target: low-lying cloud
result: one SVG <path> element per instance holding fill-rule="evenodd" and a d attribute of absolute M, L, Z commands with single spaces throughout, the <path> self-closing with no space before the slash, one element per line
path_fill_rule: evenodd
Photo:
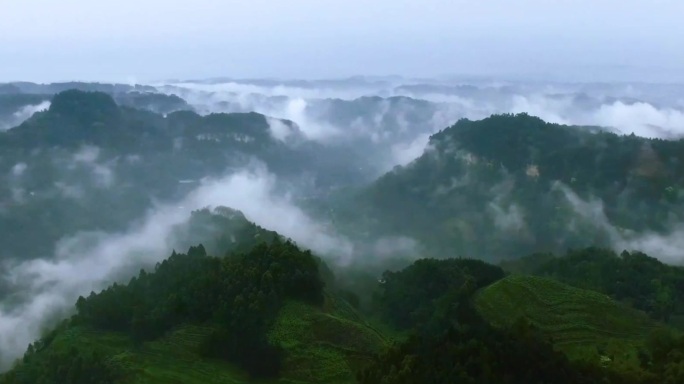
<path fill-rule="evenodd" d="M 644 101 L 632 102 L 616 101 L 596 104 L 592 106 L 574 104 L 571 98 L 552 98 L 542 95 L 525 96 L 517 95 L 513 99 L 509 112 L 516 113 L 525 112 L 531 115 L 537 116 L 548 122 L 570 125 L 585 125 L 606 127 L 620 133 L 629 135 L 633 133 L 638 136 L 650 138 L 674 139 L 684 137 L 684 110 L 668 107 L 657 107 Z"/>
<path fill-rule="evenodd" d="M 0 280 L 12 294 L 0 304 L 0 366 L 5 369 L 24 352 L 29 343 L 40 337 L 41 331 L 52 319 L 63 315 L 72 308 L 77 297 L 102 288 L 114 281 L 127 278 L 130 272 L 141 266 L 152 265 L 168 256 L 173 245 L 173 228 L 187 221 L 192 210 L 210 206 L 225 206 L 241 210 L 249 220 L 293 239 L 299 244 L 327 257 L 331 262 L 345 265 L 352 261 L 353 246 L 349 241 L 337 236 L 309 217 L 292 203 L 287 196 L 275 196 L 274 191 L 276 179 L 262 167 L 235 173 L 222 178 L 205 180 L 181 202 L 156 207 L 150 210 L 140 222 L 127 230 L 119 233 L 90 232 L 78 234 L 60 241 L 56 246 L 54 254 L 48 258 L 4 264 Z"/>
<path fill-rule="evenodd" d="M 10 118 L 5 121 L 0 121 L 0 132 L 14 127 L 19 125 L 33 116 L 33 114 L 49 109 L 50 105 L 51 105 L 50 101 L 44 101 L 40 103 L 33 105 L 27 105 L 20 107 L 17 111 L 12 114 Z"/>
<path fill-rule="evenodd" d="M 684 108 L 675 100 L 667 104 L 660 95 L 673 91 L 649 84 L 623 86 L 595 84 L 570 84 L 466 83 L 432 82 L 414 85 L 410 79 L 395 79 L 390 82 L 354 84 L 339 88 L 329 87 L 326 82 L 312 83 L 301 87 L 293 86 L 294 82 L 253 81 L 210 83 L 185 82 L 157 86 L 163 92 L 180 94 L 201 113 L 220 112 L 244 112 L 253 111 L 274 117 L 293 121 L 306 139 L 333 145 L 343 145 L 351 140 L 363 138 L 372 146 L 368 161 L 373 161 L 379 169 L 390 170 L 396 165 L 405 165 L 420 155 L 430 135 L 453 124 L 460 118 L 481 119 L 496 113 L 527 113 L 553 123 L 605 127 L 624 134 L 670 139 L 684 136 Z M 288 137 L 288 131 L 273 120 L 270 124 L 274 138 L 282 139 Z M 427 103 L 433 111 L 428 114 L 414 114 L 418 103 Z M 414 102 L 405 103 L 398 102 L 390 109 L 389 97 L 410 97 Z M 383 96 L 382 102 L 361 97 Z M 410 122 L 405 117 L 411 114 L 414 118 Z"/>
<path fill-rule="evenodd" d="M 620 252 L 624 250 L 633 251 L 641 251 L 666 263 L 680 265 L 684 264 L 684 224 L 680 223 L 674 226 L 665 235 L 649 231 L 639 233 L 618 228 L 612 224 L 606 215 L 602 201 L 598 200 L 583 200 L 569 188 L 558 182 L 555 187 L 562 192 L 576 213 L 593 224 L 597 229 L 606 233 L 615 251 Z"/>

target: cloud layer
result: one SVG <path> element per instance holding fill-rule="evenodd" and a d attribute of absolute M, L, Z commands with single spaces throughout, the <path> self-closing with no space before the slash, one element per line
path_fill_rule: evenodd
<path fill-rule="evenodd" d="M 326 255 L 331 262 L 345 264 L 351 261 L 353 249 L 351 242 L 336 236 L 292 204 L 288 198 L 274 195 L 275 178 L 261 167 L 236 173 L 217 179 L 205 181 L 180 202 L 156 207 L 148 212 L 140 223 L 121 233 L 81 233 L 62 240 L 56 246 L 54 255 L 47 258 L 3 265 L 0 281 L 13 294 L 0 305 L 0 366 L 6 368 L 25 351 L 28 344 L 39 337 L 43 328 L 52 320 L 61 316 L 72 307 L 77 297 L 105 287 L 113 281 L 127 279 L 129 274 L 142 266 L 150 266 L 168 256 L 173 245 L 172 228 L 187 221 L 192 210 L 210 206 L 226 206 L 241 210 L 249 220 L 290 238 L 322 255 Z"/>
<path fill-rule="evenodd" d="M 177 93 L 186 99 L 201 113 L 255 111 L 270 116 L 294 121 L 307 139 L 328 144 L 339 144 L 354 139 L 363 139 L 372 144 L 375 152 L 387 154 L 374 159 L 385 170 L 408 163 L 422 153 L 430 135 L 454 123 L 460 118 L 481 119 L 496 113 L 516 113 L 525 112 L 553 123 L 603 127 L 620 133 L 669 139 L 684 137 L 684 100 L 681 96 L 684 86 L 648 84 L 586 84 L 493 82 L 434 80 L 393 79 L 377 81 L 370 80 L 338 81 L 333 87 L 327 82 L 308 82 L 301 86 L 292 81 L 269 81 L 187 82 L 156 86 L 166 93 Z M 272 124 L 273 137 L 286 138 L 288 133 L 277 124 Z M 408 101 L 390 103 L 390 97 L 404 97 Z M 383 98 L 379 104 L 365 98 L 378 96 Z"/>
<path fill-rule="evenodd" d="M 3 131 L 9 129 L 18 125 L 30 118 L 34 113 L 46 110 L 49 108 L 51 103 L 49 101 L 45 101 L 35 105 L 26 105 L 21 107 L 8 118 L 4 121 L 0 121 L 0 131 Z"/>

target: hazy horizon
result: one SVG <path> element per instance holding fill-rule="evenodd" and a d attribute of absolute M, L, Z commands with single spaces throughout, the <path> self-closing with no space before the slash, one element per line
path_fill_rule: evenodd
<path fill-rule="evenodd" d="M 537 0 L 475 2 L 434 0 L 420 2 L 396 1 L 344 1 L 320 2 L 305 0 L 276 3 L 263 0 L 248 2 L 205 0 L 196 1 L 92 2 L 81 0 L 61 1 L 27 0 L 0 4 L 0 11 L 5 17 L 0 26 L 0 57 L 4 64 L 0 81 L 26 81 L 49 82 L 77 80 L 119 82 L 149 82 L 173 78 L 183 79 L 220 77 L 243 78 L 290 78 L 307 79 L 340 78 L 358 75 L 397 75 L 407 77 L 435 77 L 453 75 L 488 76 L 507 79 L 590 82 L 605 81 L 684 82 L 684 74 L 678 71 L 684 64 L 684 53 L 677 46 L 684 38 L 684 30 L 677 15 L 684 14 L 684 2 L 669 0 L 646 3 L 638 0 L 593 2 L 587 0 L 546 2 Z"/>

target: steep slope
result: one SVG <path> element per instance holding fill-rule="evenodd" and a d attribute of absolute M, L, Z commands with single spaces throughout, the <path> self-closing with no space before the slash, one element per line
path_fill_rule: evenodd
<path fill-rule="evenodd" d="M 374 329 L 347 303 L 324 289 L 324 276 L 320 260 L 273 233 L 243 223 L 244 219 L 224 210 L 219 219 L 228 220 L 220 225 L 233 227 L 232 235 L 240 235 L 229 254 L 222 258 L 208 256 L 203 246 L 191 247 L 187 254 L 174 254 L 149 272 L 142 271 L 127 284 L 114 284 L 102 292 L 79 298 L 76 304 L 76 314 L 29 347 L 22 360 L 0 378 L 1 383 L 79 383 L 86 382 L 121 383 L 201 383 L 212 382 L 247 383 L 259 378 L 264 382 L 314 383 L 353 383 L 356 370 L 371 362 L 373 355 L 384 349 L 387 339 Z M 194 225 L 205 225 L 208 213 L 200 212 Z M 249 243 L 257 244 L 240 253 Z"/>
<path fill-rule="evenodd" d="M 403 329 L 411 328 L 412 334 L 383 353 L 358 376 L 361 383 L 622 383 L 655 383 L 659 381 L 630 380 L 651 375 L 642 369 L 632 337 L 641 343 L 653 324 L 645 315 L 615 304 L 600 294 L 587 291 L 579 291 L 552 281 L 521 281 L 513 277 L 505 277 L 501 268 L 473 259 L 421 259 L 403 270 L 384 274 L 375 303 L 376 308 L 388 323 Z M 602 366 L 601 355 L 615 360 L 610 366 Z M 548 336 L 559 337 L 555 346 L 548 342 Z M 574 358 L 570 362 L 563 352 Z"/>
<path fill-rule="evenodd" d="M 531 255 L 502 263 L 502 268 L 514 273 L 520 273 L 552 278 L 578 288 L 589 289 L 607 294 L 613 299 L 630 305 L 649 314 L 654 318 L 666 322 L 677 320 L 679 324 L 684 316 L 684 267 L 668 265 L 644 253 L 624 251 L 619 254 L 610 250 L 591 247 L 586 249 L 568 251 L 565 255 L 559 256 L 544 253 Z"/>
<path fill-rule="evenodd" d="M 9 129 L 21 123 L 28 118 L 37 110 L 45 107 L 46 103 L 50 100 L 50 96 L 37 94 L 3 93 L 0 85 L 0 132 Z"/>
<path fill-rule="evenodd" d="M 133 384 L 178 383 L 188 384 L 221 383 L 253 383 L 253 379 L 236 365 L 216 359 L 207 359 L 199 351 L 204 340 L 212 336 L 216 330 L 214 326 L 189 324 L 177 327 L 157 340 L 135 345 L 125 334 L 104 331 L 82 326 L 63 326 L 44 339 L 50 342 L 33 361 L 28 360 L 0 378 L 0 383 L 24 383 L 20 377 L 43 362 L 35 361 L 43 358 L 56 360 L 68 367 L 69 354 L 75 355 L 74 350 L 95 353 L 121 381 L 113 381 Z M 277 317 L 270 332 L 270 339 L 283 347 L 285 354 L 281 378 L 258 381 L 266 383 L 355 383 L 354 372 L 371 362 L 373 356 L 384 348 L 387 343 L 384 337 L 365 322 L 341 300 L 328 296 L 324 309 L 297 302 L 287 303 Z M 68 378 L 61 383 L 70 383 Z"/>
<path fill-rule="evenodd" d="M 510 327 L 520 319 L 524 319 L 536 326 L 544 333 L 551 338 L 555 346 L 573 358 L 598 362 L 608 357 L 616 363 L 639 367 L 638 348 L 643 347 L 648 335 L 659 325 L 644 314 L 611 300 L 608 296 L 597 292 L 575 288 L 551 279 L 520 275 L 512 275 L 485 288 L 477 295 L 475 300 L 478 310 L 486 320 L 499 327 Z"/>
<path fill-rule="evenodd" d="M 463 120 L 431 137 L 429 147 L 422 156 L 406 167 L 399 167 L 385 175 L 345 206 L 338 207 L 338 218 L 358 230 L 402 235 L 417 238 L 436 255 L 445 256 L 461 254 L 489 259 L 508 258 L 543 250 L 552 251 L 597 244 L 612 245 L 617 239 L 645 231 L 665 233 L 672 224 L 684 220 L 684 141 L 653 140 L 549 123 L 525 114 L 513 115 L 495 115 L 480 121 Z"/>

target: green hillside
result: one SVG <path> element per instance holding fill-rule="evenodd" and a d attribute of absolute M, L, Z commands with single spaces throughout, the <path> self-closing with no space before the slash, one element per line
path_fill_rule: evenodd
<path fill-rule="evenodd" d="M 607 294 L 613 299 L 645 312 L 655 319 L 671 325 L 678 325 L 676 320 L 684 316 L 684 267 L 666 264 L 655 258 L 641 252 L 630 252 L 624 251 L 619 254 L 609 249 L 591 247 L 584 249 L 570 250 L 564 255 L 537 253 L 514 260 L 504 262 L 500 265 L 509 272 L 551 278 L 576 287 L 595 291 Z"/>
<path fill-rule="evenodd" d="M 569 248 L 581 248 L 594 245 L 608 246 L 621 234 L 645 232 L 668 233 L 670 223 L 684 220 L 684 141 L 668 141 L 591 131 L 583 127 L 552 124 L 526 114 L 494 115 L 478 121 L 464 119 L 432 136 L 425 152 L 413 162 L 403 167 L 397 167 L 354 195 L 341 196 L 330 200 L 338 227 L 357 236 L 372 234 L 410 237 L 424 245 L 429 255 L 436 257 L 472 257 L 490 260 L 511 259 L 535 252 L 562 252 Z"/>
<path fill-rule="evenodd" d="M 277 234 L 257 226 L 247 220 L 241 212 L 224 207 L 194 211 L 189 222 L 176 228 L 173 234 L 179 244 L 190 242 L 192 237 L 208 245 L 191 246 L 186 254 L 175 253 L 149 271 L 142 270 L 126 284 L 114 284 L 103 291 L 79 298 L 76 303 L 76 314 L 28 347 L 22 359 L 8 372 L 0 376 L 0 383 L 62 384 L 93 383 L 231 383 L 256 382 L 311 383 L 354 383 L 356 373 L 373 362 L 373 357 L 384 350 L 389 340 L 367 322 L 355 308 L 339 296 L 332 273 L 320 259 Z M 226 256 L 218 257 L 208 255 L 206 249 Z"/>
<path fill-rule="evenodd" d="M 653 321 L 645 314 L 615 302 L 605 295 L 597 292 L 575 288 L 557 281 L 540 277 L 512 275 L 485 288 L 476 297 L 476 305 L 479 312 L 493 325 L 501 327 L 510 327 L 522 318 L 536 326 L 544 333 L 552 338 L 554 345 L 572 358 L 599 361 L 608 357 L 616 364 L 638 364 L 637 349 L 642 346 L 650 333 L 657 328 L 657 323 Z"/>
<path fill-rule="evenodd" d="M 421 259 L 401 271 L 384 273 L 373 298 L 374 311 L 362 314 L 340 296 L 334 283 L 323 281 L 323 264 L 313 255 L 277 238 L 244 251 L 219 258 L 207 255 L 203 246 L 191 247 L 187 254 L 174 254 L 151 272 L 142 272 L 124 285 L 115 285 L 76 301 L 77 313 L 27 348 L 24 357 L 8 372 L 0 375 L 0 384 L 51 384 L 262 383 L 266 384 L 345 383 L 522 383 L 600 383 L 640 384 L 679 383 L 684 360 L 677 351 L 684 348 L 684 339 L 650 319 L 646 314 L 617 303 L 601 293 L 575 288 L 547 278 L 516 275 L 505 277 L 502 268 L 471 259 Z M 401 337 L 391 338 L 378 329 L 400 331 Z M 365 316 L 382 323 L 368 323 Z"/>
<path fill-rule="evenodd" d="M 283 381 L 300 383 L 355 383 L 355 373 L 372 362 L 372 357 L 383 350 L 388 341 L 380 332 L 371 326 L 343 300 L 328 296 L 323 311 L 299 302 L 290 302 L 284 306 L 269 333 L 269 339 L 283 347 L 286 352 L 283 367 Z"/>
<path fill-rule="evenodd" d="M 115 332 L 105 332 L 85 326 L 70 326 L 66 325 L 54 332 L 54 338 L 42 352 L 42 359 L 56 359 L 60 356 L 72 354 L 74 350 L 95 352 L 122 378 L 122 382 L 133 384 L 180 383 L 186 384 L 235 383 L 250 383 L 255 381 L 233 364 L 216 359 L 206 359 L 199 351 L 203 340 L 211 336 L 217 328 L 209 325 L 188 325 L 178 326 L 162 338 L 140 345 L 133 343 L 126 334 Z M 343 302 L 327 296 L 324 309 L 293 301 L 284 306 L 269 333 L 270 339 L 281 344 L 285 351 L 284 369 L 279 379 L 258 381 L 265 383 L 353 383 L 355 370 L 367 364 L 373 355 L 381 350 L 386 342 L 383 336 L 363 322 L 354 311 Z M 17 379 L 37 363 L 35 362 L 17 366 L 8 376 L 0 378 L 1 383 L 23 382 Z"/>

